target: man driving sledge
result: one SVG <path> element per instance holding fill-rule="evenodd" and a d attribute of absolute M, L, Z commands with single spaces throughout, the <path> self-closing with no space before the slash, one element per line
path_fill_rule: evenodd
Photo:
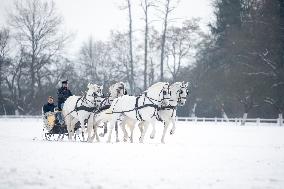
<path fill-rule="evenodd" d="M 58 89 L 58 107 L 60 111 L 61 111 L 64 105 L 64 103 L 68 97 L 72 96 L 72 94 L 70 90 L 68 88 L 68 80 L 64 80 L 66 81 L 62 81 L 62 85 L 61 88 Z"/>

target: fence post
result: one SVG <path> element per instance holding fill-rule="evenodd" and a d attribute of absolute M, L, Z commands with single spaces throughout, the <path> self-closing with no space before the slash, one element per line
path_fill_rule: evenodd
<path fill-rule="evenodd" d="M 279 119 L 278 117 L 279 121 L 279 126 L 282 126 L 283 124 L 283 116 L 281 112 L 279 115 Z"/>
<path fill-rule="evenodd" d="M 257 126 L 259 126 L 260 122 L 260 118 L 257 118 L 256 123 L 257 121 Z"/>

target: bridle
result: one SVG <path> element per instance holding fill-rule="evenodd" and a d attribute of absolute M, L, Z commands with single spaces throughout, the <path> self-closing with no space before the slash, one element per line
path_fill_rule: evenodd
<path fill-rule="evenodd" d="M 88 103 L 90 103 L 95 107 L 99 106 L 97 104 L 97 103 L 101 103 L 101 100 L 96 99 L 103 96 L 104 95 L 98 95 L 98 93 L 96 92 L 95 92 L 90 95 L 86 95 L 88 94 L 84 95 L 84 96 L 82 100 L 82 102 L 88 101 L 86 102 Z M 88 96 L 93 97 L 93 102 L 85 97 Z M 101 89 L 100 90 L 101 92 Z"/>
<path fill-rule="evenodd" d="M 182 99 L 186 99 L 189 93 L 189 91 L 185 85 L 184 87 L 184 83 L 178 91 L 178 98 L 177 102 L 180 103 L 181 103 Z M 180 96 L 182 95 L 184 91 L 181 89 L 186 89 L 186 96 Z"/>
<path fill-rule="evenodd" d="M 116 89 L 117 93 L 117 98 L 119 95 L 121 90 L 123 90 L 123 95 L 127 95 L 127 90 L 126 90 L 124 84 L 121 88 L 121 86 L 117 88 L 119 89 Z"/>

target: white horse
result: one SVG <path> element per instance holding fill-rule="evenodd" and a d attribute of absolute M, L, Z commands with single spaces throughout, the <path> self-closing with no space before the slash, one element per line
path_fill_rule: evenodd
<path fill-rule="evenodd" d="M 84 141 L 85 125 L 85 120 L 87 120 L 94 111 L 97 110 L 101 102 L 101 99 L 103 86 L 99 86 L 95 84 L 90 84 L 89 82 L 88 87 L 87 85 L 88 90 L 84 96 L 71 96 L 65 101 L 64 106 L 62 111 L 67 127 L 69 140 L 72 140 L 74 133 L 75 128 L 75 124 L 78 120 L 80 122 L 82 135 L 83 135 L 83 139 Z"/>
<path fill-rule="evenodd" d="M 175 130 L 175 127 L 176 109 L 178 105 L 182 106 L 185 104 L 187 95 L 188 95 L 188 91 L 187 86 L 188 88 L 188 83 L 180 82 L 176 82 L 170 86 L 170 92 L 171 96 L 169 101 L 169 105 L 162 105 L 162 106 L 158 108 L 157 116 L 156 116 L 158 121 L 160 121 L 164 123 L 164 127 L 163 134 L 161 140 L 162 143 L 165 143 L 165 136 L 169 125 L 171 122 L 173 126 L 170 133 L 173 134 Z M 130 138 L 132 143 L 133 141 L 133 133 L 134 127 L 137 121 L 126 117 L 122 122 L 122 126 L 128 125 L 130 129 L 131 133 L 131 134 Z M 142 120 L 138 125 L 139 129 L 142 134 L 146 123 Z M 150 136 L 153 139 L 155 136 L 156 131 L 155 126 L 155 122 L 152 122 L 152 126 L 153 128 L 152 132 Z"/>
<path fill-rule="evenodd" d="M 110 108 L 111 105 L 114 99 L 121 96 L 126 95 L 127 93 L 125 86 L 126 85 L 122 82 L 118 82 L 110 86 L 109 91 L 110 95 L 103 98 L 99 108 L 99 111 L 102 111 L 107 109 Z M 88 142 L 92 142 L 96 136 L 96 139 L 99 143 L 99 138 L 97 134 L 97 127 L 99 124 L 101 120 L 96 120 L 96 114 L 99 112 L 94 112 L 90 117 L 90 119 L 88 119 L 88 126 L 87 130 L 88 134 L 88 138 L 87 140 Z M 107 127 L 107 122 L 103 122 L 105 127 L 106 125 Z M 91 138 L 92 130 L 93 131 L 93 135 Z M 118 133 L 116 133 L 117 139 L 118 137 Z"/>
<path fill-rule="evenodd" d="M 156 119 L 157 111 L 158 107 L 163 103 L 168 106 L 169 100 L 169 84 L 165 82 L 158 82 L 150 87 L 143 93 L 139 96 L 136 97 L 134 96 L 125 95 L 114 100 L 110 108 L 102 113 L 103 114 L 98 115 L 98 120 L 103 119 L 107 119 L 110 123 L 109 135 L 107 142 L 110 142 L 111 140 L 112 131 L 116 122 L 122 117 L 127 117 L 136 120 L 145 122 L 143 131 L 140 138 L 140 142 L 143 143 L 145 134 L 147 129 L 148 125 Z M 126 131 L 122 128 L 125 136 L 127 135 Z"/>

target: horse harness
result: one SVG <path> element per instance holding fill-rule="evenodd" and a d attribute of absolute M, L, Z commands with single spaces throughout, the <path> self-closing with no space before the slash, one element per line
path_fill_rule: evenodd
<path fill-rule="evenodd" d="M 174 106 L 168 105 L 169 106 L 164 106 L 158 107 L 158 111 L 161 110 L 172 110 L 171 119 L 174 115 L 174 113 L 177 107 L 178 106 Z M 178 94 L 178 98 L 177 102 L 180 103 L 182 99 L 186 99 L 186 97 L 182 97 L 181 94 L 183 94 L 183 91 L 182 90 L 178 90 L 181 91 Z M 157 117 L 156 115 L 158 121 L 164 122 L 164 120 L 160 117 L 159 113 L 157 113 Z M 187 88 L 185 86 L 181 86 L 181 89 Z M 190 93 L 188 92 L 190 91 L 186 90 L 187 95 Z"/>
<path fill-rule="evenodd" d="M 174 115 L 174 113 L 177 107 L 178 106 L 173 106 L 170 105 L 166 106 L 162 106 L 157 109 L 157 111 L 164 110 L 172 110 L 171 119 Z M 159 112 L 158 111 L 156 117 L 158 121 L 164 122 L 164 121 L 160 116 Z"/>
<path fill-rule="evenodd" d="M 166 91 L 162 90 L 161 89 L 160 94 L 163 92 L 163 98 L 161 100 L 157 100 L 152 98 L 147 95 L 147 92 L 145 92 L 141 95 L 137 96 L 135 102 L 135 107 L 132 109 L 124 111 L 119 112 L 115 111 L 117 112 L 111 111 L 113 112 L 108 114 L 118 113 L 122 113 L 123 114 L 127 112 L 135 111 L 136 113 L 136 119 L 139 121 L 144 121 L 140 112 L 138 111 L 141 109 L 148 107 L 153 107 L 155 110 L 152 115 L 151 118 L 153 118 L 155 116 L 157 119 L 157 112 L 159 108 L 159 106 L 158 105 L 154 103 L 154 101 L 159 102 L 161 102 L 166 99 L 170 99 L 164 97 L 166 95 Z M 143 105 L 141 106 L 139 106 L 139 100 L 143 97 L 144 97 L 143 101 Z M 147 99 L 152 103 L 146 104 L 145 105 L 145 100 Z M 169 92 L 169 87 L 168 89 L 168 93 L 171 94 L 171 92 Z M 116 105 L 115 103 L 114 106 Z"/>

